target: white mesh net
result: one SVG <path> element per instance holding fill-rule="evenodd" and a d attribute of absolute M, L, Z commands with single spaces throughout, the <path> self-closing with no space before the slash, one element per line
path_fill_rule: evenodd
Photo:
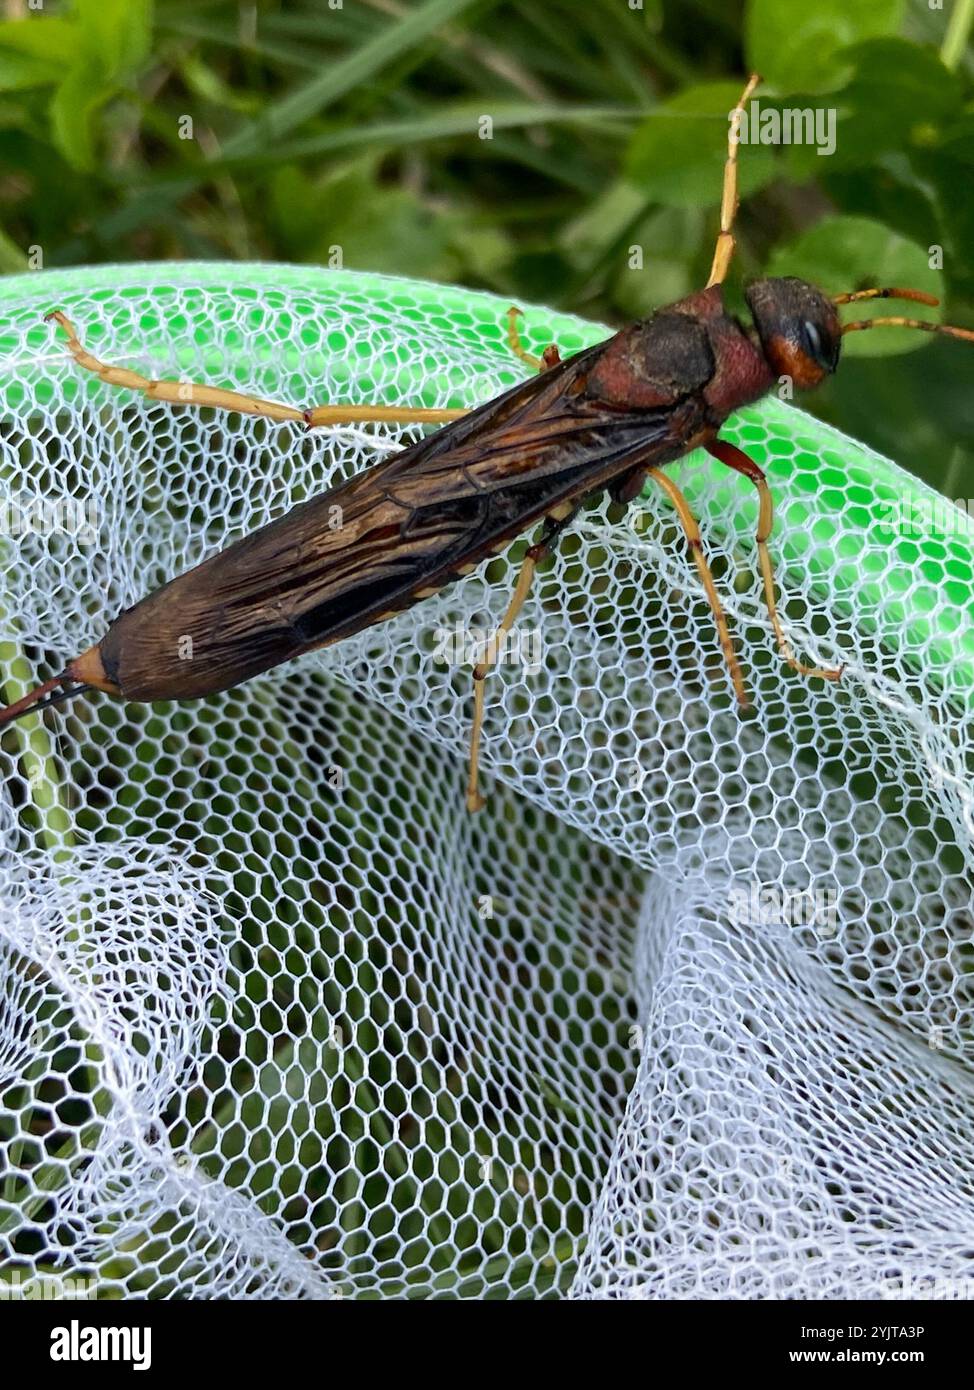
<path fill-rule="evenodd" d="M 839 689 L 784 673 L 774 648 L 753 561 L 754 496 L 744 481 L 697 457 L 670 470 L 696 503 L 755 702 L 741 717 L 720 663 L 708 610 L 664 498 L 651 494 L 620 524 L 599 505 L 579 520 L 517 623 L 523 640 L 488 681 L 484 813 L 462 811 L 471 688 L 469 666 L 443 661 L 502 613 L 513 573 L 503 562 L 354 640 L 201 703 L 148 707 L 91 697 L 7 729 L 0 745 L 0 1256 L 6 1281 L 49 1273 L 90 1278 L 99 1295 L 295 1297 L 967 1297 L 974 1253 L 971 886 L 971 547 L 968 533 L 916 539 L 889 525 L 890 505 L 926 497 L 900 470 L 776 400 L 740 414 L 727 433 L 770 467 L 780 511 L 775 539 L 789 631 L 803 656 L 849 665 Z M 7 280 L 1 288 L 4 698 L 11 699 L 97 639 L 119 610 L 206 555 L 417 434 L 378 426 L 317 432 L 154 404 L 81 375 L 41 314 L 63 307 L 94 353 L 153 375 L 183 375 L 305 405 L 330 399 L 441 405 L 483 401 L 524 372 L 504 348 L 504 301 L 409 282 L 277 267 L 126 267 Z M 573 350 L 605 331 L 539 310 L 527 315 L 529 344 Z"/>

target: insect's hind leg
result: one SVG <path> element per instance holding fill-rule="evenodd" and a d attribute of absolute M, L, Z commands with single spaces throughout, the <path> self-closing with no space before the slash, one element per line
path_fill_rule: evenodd
<path fill-rule="evenodd" d="M 76 363 L 109 385 L 133 389 L 152 399 L 172 404 L 184 404 L 213 408 L 266 418 L 280 422 L 290 421 L 303 422 L 310 426 L 377 422 L 420 423 L 445 423 L 467 414 L 466 410 L 445 410 L 391 406 L 376 406 L 327 405 L 305 410 L 226 389 L 171 379 L 152 379 L 129 369 L 105 363 L 86 350 L 72 323 L 62 311 L 52 311 L 45 319 L 55 321 L 66 333 L 68 347 Z"/>
<path fill-rule="evenodd" d="M 708 452 L 720 462 L 749 479 L 757 489 L 759 500 L 759 514 L 756 538 L 760 568 L 768 611 L 781 655 L 788 665 L 803 676 L 835 681 L 840 680 L 844 667 L 833 669 L 811 667 L 797 660 L 784 632 L 777 609 L 774 572 L 768 544 L 773 526 L 773 498 L 764 472 L 749 456 L 728 441 L 715 440 L 705 446 Z"/>
<path fill-rule="evenodd" d="M 568 512 L 547 518 L 538 541 L 532 544 L 526 551 L 513 593 L 501 622 L 486 646 L 483 660 L 474 666 L 473 673 L 475 698 L 470 747 L 468 784 L 466 794 L 466 807 L 469 812 L 479 811 L 486 804 L 479 792 L 479 754 L 484 715 L 485 683 L 488 672 L 498 659 L 500 644 L 512 628 L 528 596 L 537 566 L 551 552 L 552 542 L 556 535 L 568 526 L 579 508 L 573 506 Z"/>

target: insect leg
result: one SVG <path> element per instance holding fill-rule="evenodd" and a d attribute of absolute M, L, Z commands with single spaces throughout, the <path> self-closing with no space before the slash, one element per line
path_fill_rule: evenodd
<path fill-rule="evenodd" d="M 473 672 L 475 701 L 471 736 L 466 807 L 469 812 L 479 811 L 486 804 L 478 789 L 479 753 L 484 714 L 485 682 L 488 671 L 497 662 L 500 644 L 513 626 L 530 590 L 537 565 L 550 553 L 552 539 L 568 525 L 577 513 L 578 507 L 573 507 L 566 514 L 547 518 L 538 541 L 531 545 L 525 554 L 512 597 L 500 624 L 486 646 L 484 660 L 475 666 Z"/>
<path fill-rule="evenodd" d="M 79 366 L 93 373 L 109 385 L 133 389 L 153 399 L 170 403 L 209 407 L 267 418 L 277 421 L 303 421 L 309 425 L 340 424 L 386 421 L 405 423 L 444 423 L 464 415 L 466 410 L 442 410 L 393 406 L 321 406 L 309 411 L 225 389 L 168 379 L 155 380 L 125 368 L 106 364 L 87 351 L 78 337 L 72 322 L 59 310 L 46 315 L 47 320 L 54 320 L 66 332 L 68 349 Z"/>
<path fill-rule="evenodd" d="M 740 116 L 760 79 L 757 74 L 752 74 L 730 117 L 727 158 L 725 163 L 720 213 L 720 228 L 707 287 L 724 282 L 732 258 L 735 245 L 732 229 L 738 203 L 737 162 Z"/>
<path fill-rule="evenodd" d="M 508 325 L 508 342 L 511 349 L 516 356 L 533 368 L 540 371 L 559 364 L 561 359 L 557 346 L 553 344 L 546 348 L 541 358 L 536 357 L 524 348 L 517 325 L 518 316 L 523 316 L 523 311 L 516 307 L 512 307 L 507 311 Z"/>
<path fill-rule="evenodd" d="M 777 609 L 773 565 L 767 543 L 773 527 L 773 498 L 763 470 L 746 454 L 728 441 L 716 440 L 705 446 L 708 452 L 717 460 L 748 478 L 757 489 L 759 500 L 759 513 L 756 541 L 767 607 L 781 654 L 786 663 L 802 675 L 836 681 L 840 679 L 843 668 L 823 669 L 811 667 L 797 660 L 783 630 Z"/>
<path fill-rule="evenodd" d="M 656 469 L 650 469 L 646 471 L 669 497 L 677 512 L 711 607 L 723 656 L 729 671 L 739 703 L 746 707 L 750 703 L 722 604 L 704 551 L 698 524 L 684 495 L 673 481 L 664 473 Z"/>

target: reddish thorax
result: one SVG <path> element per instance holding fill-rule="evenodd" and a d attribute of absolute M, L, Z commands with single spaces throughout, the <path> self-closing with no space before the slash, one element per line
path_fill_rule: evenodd
<path fill-rule="evenodd" d="M 756 400 L 770 390 L 776 378 L 762 352 L 739 321 L 725 312 L 720 286 L 712 286 L 665 307 L 651 317 L 620 332 L 608 344 L 589 374 L 585 393 L 604 403 L 633 410 L 672 407 L 678 400 L 695 396 L 702 399 L 708 421 L 716 427 L 736 408 Z"/>

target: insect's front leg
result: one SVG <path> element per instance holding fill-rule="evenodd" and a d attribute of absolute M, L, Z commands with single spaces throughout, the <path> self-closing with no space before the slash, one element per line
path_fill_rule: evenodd
<path fill-rule="evenodd" d="M 572 506 L 547 517 L 538 540 L 526 551 L 511 600 L 498 628 L 486 645 L 484 659 L 474 667 L 475 697 L 470 749 L 469 776 L 466 797 L 467 811 L 478 812 L 486 804 L 478 789 L 480 745 L 484 714 L 485 682 L 489 670 L 497 661 L 501 643 L 512 628 L 523 605 L 528 596 L 537 566 L 551 552 L 553 539 L 571 523 L 580 508 Z"/>
<path fill-rule="evenodd" d="M 773 498 L 763 470 L 744 452 L 728 441 L 715 440 L 705 446 L 708 452 L 717 460 L 748 478 L 757 489 L 759 500 L 759 513 L 756 542 L 767 607 L 781 654 L 789 666 L 802 675 L 836 681 L 840 679 L 844 668 L 831 669 L 811 667 L 797 660 L 784 632 L 777 610 L 773 565 L 767 543 L 773 527 Z"/>
<path fill-rule="evenodd" d="M 149 398 L 169 403 L 208 407 L 271 419 L 280 422 L 303 422 L 310 426 L 382 422 L 442 424 L 457 419 L 468 412 L 463 409 L 432 409 L 402 406 L 362 405 L 321 405 L 308 410 L 209 385 L 168 379 L 153 379 L 125 368 L 103 362 L 88 351 L 79 338 L 71 321 L 59 310 L 46 315 L 47 320 L 53 320 L 66 332 L 68 348 L 77 364 L 110 385 L 136 390 Z"/>
<path fill-rule="evenodd" d="M 725 164 L 720 213 L 720 229 L 716 244 L 710 275 L 708 281 L 708 288 L 725 280 L 735 247 L 733 226 L 738 204 L 737 158 L 739 139 L 738 123 L 752 93 L 760 80 L 757 74 L 752 74 L 732 114 L 728 136 L 728 150 Z"/>

